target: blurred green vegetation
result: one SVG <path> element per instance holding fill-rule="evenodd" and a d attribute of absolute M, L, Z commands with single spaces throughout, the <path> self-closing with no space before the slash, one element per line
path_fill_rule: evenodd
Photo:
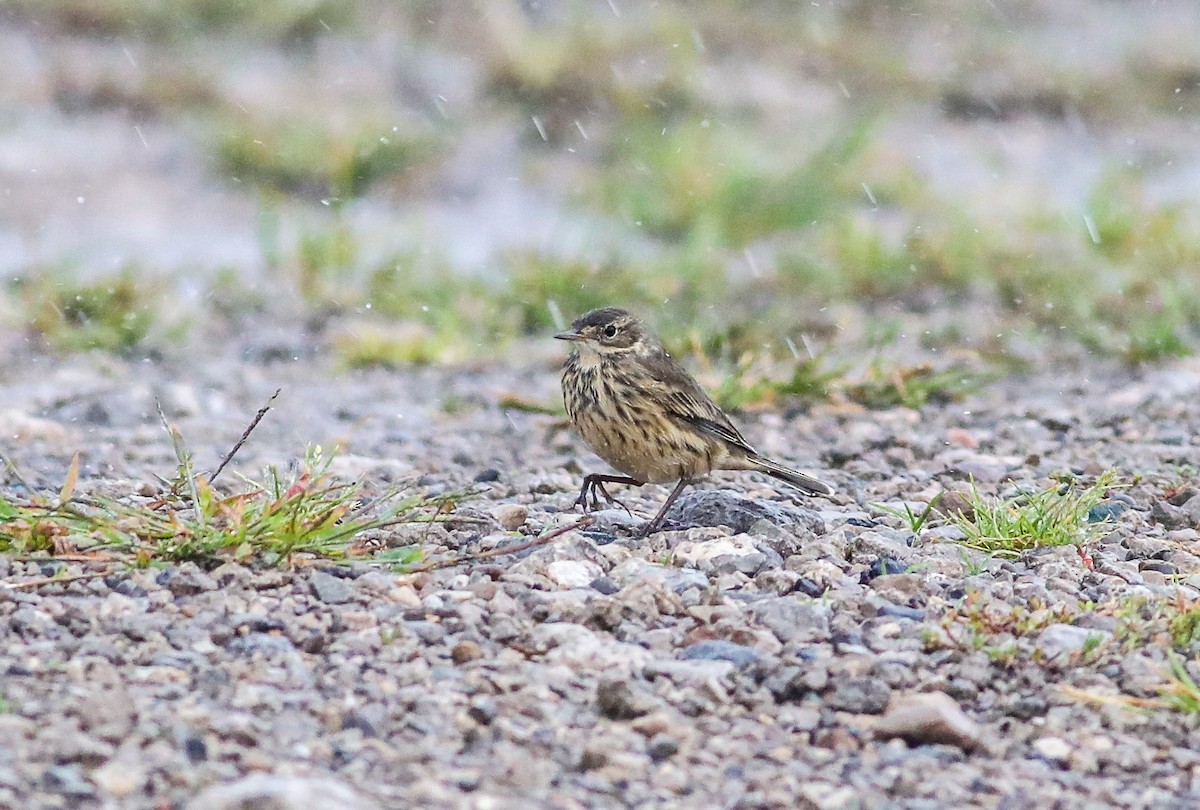
<path fill-rule="evenodd" d="M 151 0 L 6 0 L 7 12 L 48 23 L 65 32 L 100 37 L 126 35 L 169 44 L 187 40 L 203 33 L 222 33 L 271 39 L 283 42 L 309 41 L 322 33 L 347 24 L 354 17 L 350 5 L 330 0 L 173 0 L 167 2 Z"/>
<path fill-rule="evenodd" d="M 1200 335 L 1200 221 L 1187 207 L 1157 201 L 1136 168 L 1117 167 L 1097 181 L 1076 213 L 1038 205 L 985 217 L 962 199 L 933 189 L 888 145 L 888 124 L 914 110 L 938 120 L 1008 122 L 1024 117 L 1055 127 L 1072 117 L 1101 124 L 1149 113 L 1178 117 L 1200 96 L 1200 56 L 1175 42 L 1112 57 L 1142 71 L 1118 82 L 1070 63 L 990 8 L 921 0 L 902 5 L 854 2 L 816 7 L 779 3 L 622 4 L 619 15 L 599 4 L 565 2 L 536 12 L 503 0 L 483 14 L 472 3 L 287 2 L 9 0 L 0 13 L 76 37 L 137 42 L 153 70 L 134 82 L 114 67 L 52 87 L 61 103 L 122 108 L 184 121 L 219 176 L 252 185 L 263 198 L 263 256 L 271 273 L 267 292 L 236 283 L 236 267 L 219 273 L 208 296 L 212 309 L 192 320 L 299 311 L 333 316 L 326 346 L 346 366 L 449 362 L 504 354 L 525 339 L 541 339 L 591 307 L 618 303 L 648 317 L 671 348 L 703 370 L 724 404 L 738 408 L 798 399 L 841 398 L 870 407 L 915 406 L 961 395 L 991 376 L 1023 365 L 1006 341 L 1030 342 L 1051 353 L 1063 346 L 1138 365 L 1194 352 Z M 457 268 L 441 246 L 403 242 L 386 258 L 368 258 L 342 209 L 356 198 L 374 195 L 400 205 L 414 181 L 436 186 L 457 168 L 455 150 L 474 127 L 518 133 L 525 164 L 503 170 L 547 183 L 569 209 L 617 235 L 608 248 L 498 250 L 482 268 Z M 10 291 L 15 317 L 57 349 L 137 350 L 158 339 L 177 292 L 132 270 L 84 284 L 58 268 L 36 268 Z M 319 65 L 319 46 L 364 47 L 380 31 L 402 45 L 378 99 L 358 93 L 298 99 Z M 256 108 L 230 88 L 209 55 L 217 47 L 252 64 L 269 48 L 299 77 L 295 99 L 262 98 Z M 414 113 L 413 66 L 440 59 L 470 65 L 457 114 L 426 98 Z M 286 239 L 276 221 L 290 201 L 332 203 Z M 937 19 L 942 59 L 921 61 L 911 50 Z M 891 345 L 915 337 L 921 356 L 889 354 Z M 1029 3 L 1026 26 L 1052 25 Z"/>

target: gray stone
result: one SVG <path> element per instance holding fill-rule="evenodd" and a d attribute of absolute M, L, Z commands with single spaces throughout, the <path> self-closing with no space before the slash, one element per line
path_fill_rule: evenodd
<path fill-rule="evenodd" d="M 659 582 L 666 588 L 678 594 L 690 588 L 708 589 L 709 583 L 708 575 L 691 568 L 682 568 L 652 563 L 637 557 L 631 557 L 613 568 L 607 576 L 622 589 L 632 584 L 649 580 Z"/>
<path fill-rule="evenodd" d="M 684 526 L 726 526 L 738 534 L 744 534 L 759 521 L 763 520 L 811 535 L 824 531 L 824 521 L 813 511 L 793 506 L 752 499 L 721 490 L 708 490 L 684 493 L 668 513 L 669 521 Z"/>
<path fill-rule="evenodd" d="M 722 640 L 705 640 L 691 645 L 684 650 L 683 658 L 689 660 L 722 660 L 731 662 L 740 668 L 748 666 L 759 660 L 760 656 L 756 651 L 749 647 Z"/>
<path fill-rule="evenodd" d="M 1157 500 L 1152 506 L 1150 512 L 1150 519 L 1168 529 L 1180 529 L 1189 525 L 1189 517 L 1181 507 L 1173 506 L 1164 500 Z"/>
<path fill-rule="evenodd" d="M 158 577 L 157 582 L 168 589 L 174 596 L 188 596 L 216 590 L 219 586 L 213 578 L 190 563 L 186 563 L 178 568 L 165 571 Z"/>
<path fill-rule="evenodd" d="M 255 774 L 230 783 L 207 789 L 186 805 L 186 810 L 247 810 L 254 807 L 263 810 L 380 810 L 379 804 L 363 796 L 344 783 L 330 778 L 317 778 Z"/>
<path fill-rule="evenodd" d="M 46 770 L 42 779 L 42 786 L 48 792 L 57 794 L 76 800 L 86 799 L 94 797 L 96 792 L 94 786 L 84 779 L 77 765 L 55 765 Z"/>
<path fill-rule="evenodd" d="M 313 594 L 323 602 L 331 604 L 339 604 L 348 602 L 353 598 L 354 590 L 350 582 L 321 571 L 313 571 L 309 577 L 309 584 Z"/>
<path fill-rule="evenodd" d="M 752 613 L 755 620 L 772 631 L 782 643 L 821 641 L 829 639 L 831 611 L 830 607 L 824 603 L 789 595 L 780 597 L 768 597 L 753 604 Z"/>
<path fill-rule="evenodd" d="M 979 726 L 964 713 L 955 700 L 943 692 L 932 692 L 896 696 L 889 702 L 886 712 L 874 728 L 876 736 L 885 739 L 897 737 L 915 744 L 947 744 L 969 751 L 980 745 L 981 733 Z"/>
<path fill-rule="evenodd" d="M 741 573 L 752 576 L 766 564 L 767 558 L 755 546 L 754 541 L 747 535 L 741 534 L 728 537 L 711 538 L 695 542 L 687 541 L 680 542 L 673 551 L 673 557 L 676 562 L 709 573 L 718 574 Z"/>
<path fill-rule="evenodd" d="M 648 714 L 657 707 L 657 701 L 651 696 L 640 689 L 635 689 L 628 679 L 605 679 L 597 687 L 596 700 L 599 713 L 612 720 L 628 720 Z"/>
<path fill-rule="evenodd" d="M 1200 526 L 1200 493 L 1189 499 L 1180 507 L 1188 522 L 1188 527 L 1193 528 Z"/>
<path fill-rule="evenodd" d="M 1036 645 L 1045 657 L 1050 660 L 1075 654 L 1083 650 L 1088 646 L 1108 641 L 1112 635 L 1109 631 L 1085 628 L 1067 624 L 1057 623 L 1048 626 L 1039 634 Z"/>
<path fill-rule="evenodd" d="M 853 677 L 835 680 L 833 692 L 825 698 L 826 705 L 835 710 L 859 714 L 879 714 L 887 708 L 891 695 L 891 689 L 878 679 L 867 677 Z"/>

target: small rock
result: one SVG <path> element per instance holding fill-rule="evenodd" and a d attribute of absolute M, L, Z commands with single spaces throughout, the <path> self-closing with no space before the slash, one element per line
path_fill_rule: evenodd
<path fill-rule="evenodd" d="M 141 598 L 147 596 L 147 590 L 130 577 L 123 575 L 115 575 L 110 577 L 105 578 L 105 582 L 113 592 L 132 598 Z"/>
<path fill-rule="evenodd" d="M 1152 521 L 1163 526 L 1168 529 L 1180 529 L 1188 525 L 1188 515 L 1180 508 L 1160 500 L 1153 504 L 1150 511 L 1150 517 Z"/>
<path fill-rule="evenodd" d="M 981 733 L 979 726 L 963 712 L 955 700 L 943 692 L 932 692 L 897 696 L 889 702 L 886 712 L 875 727 L 875 735 L 884 739 L 901 738 L 912 744 L 947 744 L 969 751 L 980 745 Z"/>
<path fill-rule="evenodd" d="M 498 715 L 498 709 L 495 700 L 489 696 L 485 695 L 477 695 L 471 698 L 470 704 L 468 710 L 468 715 L 476 722 L 482 725 L 489 725 L 495 720 Z"/>
<path fill-rule="evenodd" d="M 1048 625 L 1038 636 L 1036 646 L 1048 660 L 1077 653 L 1089 645 L 1106 642 L 1113 634 L 1104 630 L 1090 629 L 1062 623 Z"/>
<path fill-rule="evenodd" d="M 232 782 L 207 789 L 186 805 L 186 810 L 243 810 L 247 808 L 269 808 L 273 810 L 380 810 L 379 805 L 359 794 L 344 783 L 328 778 L 312 778 L 255 774 Z"/>
<path fill-rule="evenodd" d="M 793 592 L 802 594 L 810 598 L 815 599 L 822 597 L 827 589 L 826 586 L 820 584 L 809 577 L 801 576 L 796 582 L 793 587 Z"/>
<path fill-rule="evenodd" d="M 764 519 L 778 525 L 796 528 L 809 535 L 814 535 L 824 530 L 824 521 L 814 512 L 810 510 L 747 498 L 728 492 L 717 490 L 688 492 L 680 498 L 668 513 L 668 517 L 672 522 L 686 527 L 695 526 L 727 526 L 737 534 L 744 534 L 759 521 Z"/>
<path fill-rule="evenodd" d="M 546 622 L 536 626 L 532 634 L 533 643 L 546 648 L 545 660 L 581 671 L 608 672 L 631 672 L 639 670 L 653 660 L 653 654 L 640 645 L 616 640 L 611 634 L 595 632 L 584 626 L 567 622 Z M 495 628 L 492 637 L 497 638 Z"/>
<path fill-rule="evenodd" d="M 44 789 L 48 792 L 61 795 L 75 799 L 85 799 L 94 797 L 96 792 L 94 786 L 84 779 L 78 767 L 74 765 L 57 765 L 49 768 L 44 772 L 42 781 Z"/>
<path fill-rule="evenodd" d="M 474 476 L 473 481 L 477 483 L 489 483 L 498 481 L 500 479 L 501 475 L 499 471 L 493 468 L 489 468 L 481 471 Z"/>
<path fill-rule="evenodd" d="M 956 542 L 964 540 L 967 538 L 965 531 L 957 525 L 948 524 L 924 530 L 922 536 L 927 540 L 946 542 Z"/>
<path fill-rule="evenodd" d="M 774 633 L 782 643 L 822 641 L 829 639 L 831 611 L 830 605 L 821 602 L 805 600 L 790 595 L 782 597 L 765 598 L 753 604 L 753 615 L 758 622 Z"/>
<path fill-rule="evenodd" d="M 494 581 L 488 580 L 472 583 L 469 589 L 477 598 L 485 601 L 489 601 L 494 598 L 499 590 L 499 586 Z"/>
<path fill-rule="evenodd" d="M 975 516 L 974 509 L 966 494 L 950 490 L 946 490 L 935 507 L 936 511 L 944 515 L 961 515 L 968 520 L 973 520 Z"/>
<path fill-rule="evenodd" d="M 914 621 L 923 621 L 925 617 L 925 613 L 922 609 L 888 603 L 881 606 L 878 611 L 880 616 L 883 616 L 908 619 Z"/>
<path fill-rule="evenodd" d="M 556 560 L 547 564 L 545 570 L 546 575 L 558 585 L 563 588 L 586 588 L 598 577 L 602 575 L 603 571 L 598 564 L 585 560 Z"/>
<path fill-rule="evenodd" d="M 209 575 L 189 562 L 175 569 L 168 569 L 164 571 L 156 578 L 156 582 L 167 589 L 175 596 L 188 596 L 219 589 L 218 583 Z"/>
<path fill-rule="evenodd" d="M 92 771 L 91 778 L 96 785 L 113 797 L 120 799 L 130 796 L 145 780 L 146 772 L 136 756 L 122 751 L 103 765 Z"/>
<path fill-rule="evenodd" d="M 1043 737 L 1033 741 L 1033 747 L 1040 756 L 1055 763 L 1062 764 L 1069 761 L 1072 750 L 1071 745 L 1061 738 L 1053 737 Z"/>
<path fill-rule="evenodd" d="M 345 603 L 351 600 L 354 592 L 351 584 L 345 580 L 331 575 L 323 571 L 313 571 L 309 578 L 309 585 L 313 593 L 319 600 L 328 604 L 338 604 Z"/>
<path fill-rule="evenodd" d="M 1189 499 L 1180 507 L 1188 522 L 1188 526 L 1193 528 L 1200 526 L 1200 495 L 1195 495 Z"/>
<path fill-rule="evenodd" d="M 455 664 L 461 665 L 483 657 L 484 653 L 479 644 L 470 640 L 464 640 L 456 644 L 451 651 L 451 657 Z"/>
<path fill-rule="evenodd" d="M 673 556 L 676 563 L 699 569 L 704 572 L 721 574 L 738 572 L 749 575 L 756 573 L 766 562 L 766 556 L 756 548 L 753 541 L 748 535 L 743 534 L 729 537 L 713 538 L 695 542 L 683 541 L 674 548 Z"/>
<path fill-rule="evenodd" d="M 891 695 L 891 689 L 878 679 L 865 677 L 851 677 L 835 682 L 833 693 L 826 697 L 826 705 L 835 710 L 859 714 L 879 714 L 887 708 Z"/>
<path fill-rule="evenodd" d="M 1114 521 L 1129 508 L 1128 505 L 1120 501 L 1110 500 L 1095 505 L 1091 507 L 1087 515 L 1087 523 L 1095 523 L 1107 521 Z"/>
<path fill-rule="evenodd" d="M 679 744 L 675 739 L 666 734 L 658 734 L 649 740 L 647 747 L 647 753 L 653 762 L 661 762 L 675 755 L 679 750 Z"/>
<path fill-rule="evenodd" d="M 658 582 L 668 589 L 676 593 L 681 593 L 691 588 L 707 589 L 709 585 L 709 578 L 698 570 L 690 568 L 681 568 L 651 563 L 637 557 L 631 557 L 613 568 L 608 575 L 621 589 L 637 583 L 648 581 Z"/>
<path fill-rule="evenodd" d="M 611 595 L 617 593 L 620 589 L 616 582 L 609 577 L 605 576 L 601 576 L 593 580 L 589 585 L 590 588 L 604 595 Z"/>
<path fill-rule="evenodd" d="M 688 660 L 722 660 L 731 662 L 741 669 L 759 660 L 759 654 L 751 648 L 723 640 L 705 640 L 691 645 L 684 650 L 683 657 Z"/>
<path fill-rule="evenodd" d="M 796 805 L 803 807 L 811 807 L 815 810 L 845 810 L 864 806 L 858 799 L 855 788 L 845 786 L 836 786 L 828 783 L 815 781 L 805 781 L 800 788 L 800 796 L 804 801 Z"/>
<path fill-rule="evenodd" d="M 907 564 L 895 558 L 886 556 L 882 556 L 872 562 L 866 574 L 867 582 L 880 577 L 887 577 L 902 574 L 910 567 Z"/>
<path fill-rule="evenodd" d="M 491 509 L 491 515 L 505 531 L 515 531 L 525 524 L 528 514 L 528 508 L 520 504 L 501 504 Z"/>
<path fill-rule="evenodd" d="M 634 690 L 630 682 L 623 679 L 605 679 L 597 687 L 597 707 L 601 714 L 610 719 L 617 720 L 628 720 L 648 714 L 656 708 L 656 703 L 650 696 Z"/>
<path fill-rule="evenodd" d="M 993 456 L 981 454 L 971 454 L 959 459 L 951 465 L 950 471 L 959 477 L 972 479 L 981 482 L 994 483 L 1002 481 L 1010 469 L 1010 464 L 1004 459 Z"/>

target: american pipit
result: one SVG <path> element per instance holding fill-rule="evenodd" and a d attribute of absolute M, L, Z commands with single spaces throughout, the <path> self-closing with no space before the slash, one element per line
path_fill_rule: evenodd
<path fill-rule="evenodd" d="M 567 415 L 589 446 L 606 462 L 625 475 L 588 474 L 575 504 L 588 508 L 589 495 L 593 509 L 599 504 L 597 493 L 610 502 L 617 502 L 604 488 L 605 483 L 633 484 L 678 482 L 658 513 L 642 530 L 643 536 L 660 528 L 669 509 L 688 484 L 714 470 L 753 470 L 768 474 L 810 494 L 832 494 L 830 485 L 759 455 L 690 374 L 664 350 L 660 342 L 639 320 L 620 308 L 600 308 L 574 321 L 570 330 L 554 336 L 576 345 L 565 365 L 562 384 Z"/>

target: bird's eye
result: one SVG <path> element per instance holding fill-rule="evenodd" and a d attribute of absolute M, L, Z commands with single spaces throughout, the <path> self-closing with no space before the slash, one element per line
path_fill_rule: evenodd
<path fill-rule="evenodd" d="M 618 331 L 615 325 L 609 324 L 604 330 L 604 335 L 609 338 L 615 337 Z"/>

